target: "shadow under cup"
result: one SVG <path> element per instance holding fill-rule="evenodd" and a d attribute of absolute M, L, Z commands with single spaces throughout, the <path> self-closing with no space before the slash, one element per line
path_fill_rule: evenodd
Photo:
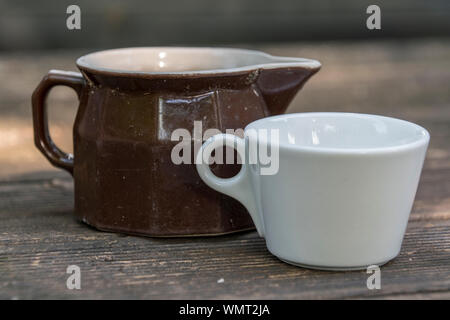
<path fill-rule="evenodd" d="M 202 157 L 204 148 L 220 146 L 224 142 L 244 151 L 248 157 L 251 143 L 267 144 L 269 149 L 278 148 L 278 166 L 277 172 L 269 175 L 261 173 L 261 166 L 244 163 L 238 175 L 229 179 L 221 179 L 213 175 L 206 164 L 197 163 L 197 170 L 204 181 L 211 187 L 237 199 L 248 209 L 261 236 L 265 238 L 269 252 L 289 263 L 313 268 L 338 270 L 361 269 L 373 264 L 381 265 L 398 255 L 414 199 L 429 140 L 429 134 L 424 128 L 403 120 L 373 115 L 345 113 L 301 113 L 264 118 L 251 123 L 245 128 L 246 136 L 245 140 L 229 135 L 216 135 L 204 144 L 198 155 Z M 269 139 L 262 140 L 259 134 L 255 136 L 246 133 L 265 130 L 269 132 L 278 131 L 278 144 Z"/>

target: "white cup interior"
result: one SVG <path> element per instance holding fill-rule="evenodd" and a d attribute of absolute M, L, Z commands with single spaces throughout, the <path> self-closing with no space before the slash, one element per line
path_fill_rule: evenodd
<path fill-rule="evenodd" d="M 371 150 L 407 146 L 418 143 L 426 143 L 429 138 L 428 132 L 423 128 L 413 123 L 398 119 L 374 115 L 350 113 L 299 113 L 271 117 L 258 120 L 250 124 L 246 129 L 279 129 L 280 146 L 306 148 L 320 150 Z"/>

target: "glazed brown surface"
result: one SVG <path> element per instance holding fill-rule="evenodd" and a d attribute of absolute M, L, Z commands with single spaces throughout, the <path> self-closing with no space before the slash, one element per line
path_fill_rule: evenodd
<path fill-rule="evenodd" d="M 73 173 L 75 184 L 75 213 L 77 218 L 99 229 L 104 230 L 151 236 L 215 235 L 254 228 L 250 217 L 243 206 L 235 200 L 211 189 L 202 182 L 193 164 L 174 164 L 171 159 L 172 148 L 180 142 L 171 140 L 172 131 L 181 127 L 193 134 L 194 121 L 200 121 L 203 129 L 218 129 L 223 132 L 227 129 L 243 129 L 248 123 L 263 117 L 283 113 L 298 90 L 317 69 L 296 68 L 262 69 L 217 74 L 156 76 L 137 74 L 118 74 L 79 67 L 83 76 L 52 71 L 43 80 L 33 95 L 34 120 L 36 145 L 54 165 Z M 80 103 L 74 126 L 74 159 L 61 151 L 52 143 L 48 133 L 44 107 L 45 98 L 52 85 L 68 85 L 77 91 Z M 239 171 L 238 165 L 218 165 L 212 170 L 221 177 L 232 176 Z M 194 158 L 194 145 L 192 141 L 192 159 Z"/>

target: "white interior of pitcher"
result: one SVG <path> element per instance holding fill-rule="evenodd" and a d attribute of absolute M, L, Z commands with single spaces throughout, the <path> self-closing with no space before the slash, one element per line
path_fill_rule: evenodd
<path fill-rule="evenodd" d="M 264 68 L 297 67 L 314 68 L 319 68 L 320 64 L 318 61 L 301 58 L 279 57 L 273 56 L 259 51 L 242 49 L 224 48 L 200 48 L 178 47 L 144 47 L 140 48 L 133 48 L 115 49 L 96 52 L 83 56 L 76 61 L 81 68 L 85 68 L 108 72 L 123 73 L 155 73 L 159 74 L 164 73 L 209 73 L 242 71 L 250 69 Z"/>

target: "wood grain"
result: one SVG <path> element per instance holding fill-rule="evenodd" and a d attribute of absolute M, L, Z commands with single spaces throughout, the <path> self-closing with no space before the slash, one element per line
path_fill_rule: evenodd
<path fill-rule="evenodd" d="M 177 298 L 224 298 L 276 299 L 319 298 L 424 298 L 429 292 L 434 297 L 447 297 L 450 286 L 450 213 L 447 206 L 442 207 L 441 203 L 449 203 L 450 195 L 447 191 L 450 186 L 449 169 L 443 177 L 432 169 L 425 169 L 400 256 L 382 267 L 382 290 L 369 291 L 366 287 L 367 274 L 363 271 L 342 273 L 314 271 L 290 266 L 278 260 L 267 251 L 264 241 L 254 232 L 241 233 L 224 237 L 163 239 L 144 238 L 99 232 L 75 221 L 72 215 L 73 188 L 70 178 L 63 175 L 55 178 L 53 173 L 43 174 L 37 177 L 27 176 L 0 183 L 0 298 Z M 65 286 L 67 265 L 79 265 L 82 271 L 82 291 L 68 291 Z M 223 277 L 224 283 L 216 282 Z"/>

